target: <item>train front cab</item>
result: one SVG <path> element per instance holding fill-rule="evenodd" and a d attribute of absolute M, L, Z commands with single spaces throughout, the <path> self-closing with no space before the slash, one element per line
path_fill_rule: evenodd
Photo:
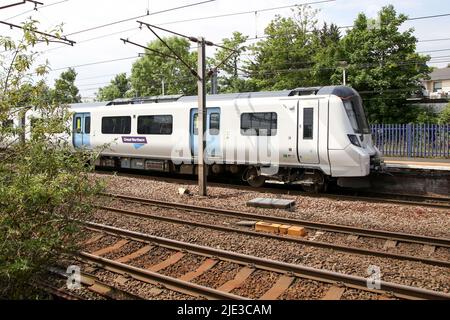
<path fill-rule="evenodd" d="M 367 177 L 375 167 L 374 163 L 376 159 L 380 159 L 380 153 L 373 144 L 371 133 L 364 110 L 360 96 L 355 90 L 347 87 L 337 87 L 330 97 L 329 124 L 329 154 L 332 176 L 335 177 Z"/>

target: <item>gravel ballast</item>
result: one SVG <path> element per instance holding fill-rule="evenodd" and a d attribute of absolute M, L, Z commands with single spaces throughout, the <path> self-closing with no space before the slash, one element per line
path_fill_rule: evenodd
<path fill-rule="evenodd" d="M 440 209 L 378 203 L 359 202 L 313 197 L 305 195 L 284 195 L 220 187 L 208 187 L 209 197 L 198 197 L 196 185 L 107 175 L 95 175 L 107 183 L 107 192 L 143 198 L 234 210 L 298 219 L 438 237 L 450 238 L 450 212 Z M 370 265 L 381 268 L 381 280 L 449 293 L 450 289 L 450 269 L 414 262 L 337 252 L 329 249 L 317 248 L 296 243 L 184 225 L 142 218 L 138 218 L 99 209 L 92 217 L 93 222 L 157 236 L 285 262 L 299 264 L 367 278 Z M 237 219 L 135 204 L 114 200 L 102 200 L 102 205 L 170 217 L 182 218 L 186 220 L 246 229 L 236 225 Z M 257 298 L 271 288 L 279 275 L 256 269 L 243 285 L 231 292 L 235 294 Z M 297 279 L 279 299 L 321 299 L 327 292 L 329 285 L 305 279 Z M 216 288 L 234 278 L 241 267 L 221 260 L 217 265 L 191 282 Z M 308 230 L 308 238 L 317 236 L 316 240 L 344 245 L 357 245 L 366 248 L 382 250 L 385 241 L 366 238 L 350 239 L 343 235 L 328 232 L 316 234 L 316 230 Z M 293 211 L 247 207 L 246 202 L 257 197 L 279 198 L 296 200 L 297 206 Z M 158 272 L 171 276 L 178 277 L 197 268 L 205 258 L 187 253 L 180 261 Z M 160 263 L 176 252 L 171 250 L 155 247 L 146 255 L 133 260 L 130 264 L 143 268 Z M 428 256 L 422 246 L 400 243 L 394 248 L 388 252 L 424 256 Z M 379 299 L 378 295 L 348 288 L 341 299 Z M 108 253 L 105 257 L 113 259 L 130 253 L 139 248 L 138 244 L 131 242 L 122 247 L 123 252 Z M 115 243 L 114 237 L 106 236 L 88 246 L 91 252 Z M 450 249 L 438 248 L 429 258 L 446 260 L 450 258 Z M 179 195 L 178 188 L 187 188 L 191 195 Z M 153 299 L 177 299 L 163 294 Z"/>
<path fill-rule="evenodd" d="M 117 176 L 96 174 L 95 176 L 106 182 L 108 192 L 119 194 L 158 200 L 185 203 L 194 205 L 214 207 L 273 215 L 322 222 L 377 229 L 425 235 L 425 236 L 450 237 L 450 210 L 385 203 L 374 203 L 313 197 L 302 195 L 274 194 L 247 190 L 239 190 L 220 187 L 208 187 L 208 197 L 198 197 L 198 186 L 189 183 L 181 184 L 154 180 Z M 253 208 L 245 206 L 247 201 L 260 197 L 277 198 L 296 200 L 296 208 L 291 213 L 284 210 Z M 177 192 L 179 188 L 185 188 L 189 190 L 191 195 L 181 195 Z"/>
<path fill-rule="evenodd" d="M 433 266 L 415 262 L 342 253 L 331 250 L 299 245 L 294 243 L 287 243 L 282 241 L 223 232 L 194 227 L 125 216 L 115 213 L 98 212 L 94 217 L 94 222 L 109 224 L 124 229 L 172 239 L 260 257 L 304 265 L 364 277 L 368 276 L 368 267 L 374 265 L 380 267 L 382 274 L 382 280 L 408 285 L 412 285 L 437 291 L 450 292 L 450 271 L 446 268 Z"/>

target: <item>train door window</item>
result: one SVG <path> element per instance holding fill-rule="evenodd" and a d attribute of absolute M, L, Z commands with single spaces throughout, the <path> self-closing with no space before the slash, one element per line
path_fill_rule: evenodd
<path fill-rule="evenodd" d="M 171 135 L 173 130 L 173 119 L 172 115 L 157 115 L 153 116 L 138 116 L 138 134 L 161 135 Z"/>
<path fill-rule="evenodd" d="M 127 116 L 122 116 L 124 117 L 103 117 L 102 120 L 102 134 L 130 134 L 131 132 L 131 117 Z"/>
<path fill-rule="evenodd" d="M 312 108 L 304 108 L 303 111 L 303 139 L 313 139 L 313 131 L 314 109 Z"/>
<path fill-rule="evenodd" d="M 219 135 L 220 131 L 220 113 L 212 113 L 210 114 L 209 133 L 211 135 Z"/>
<path fill-rule="evenodd" d="M 84 133 L 89 134 L 90 134 L 91 128 L 91 117 L 87 116 L 89 117 L 85 117 L 85 128 Z"/>
<path fill-rule="evenodd" d="M 193 133 L 194 135 L 198 135 L 198 122 L 199 116 L 198 118 L 198 113 L 195 113 L 193 119 Z"/>
<path fill-rule="evenodd" d="M 81 127 L 82 129 L 82 124 L 81 117 L 76 117 L 75 120 L 75 132 L 79 134 L 79 132 L 80 134 L 82 130 Z"/>
<path fill-rule="evenodd" d="M 241 115 L 241 134 L 245 136 L 275 136 L 277 133 L 277 114 L 272 112 L 266 113 L 245 113 Z"/>

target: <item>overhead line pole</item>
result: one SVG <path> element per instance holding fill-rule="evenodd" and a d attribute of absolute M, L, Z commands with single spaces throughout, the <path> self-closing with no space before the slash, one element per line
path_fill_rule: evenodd
<path fill-rule="evenodd" d="M 207 109 L 206 104 L 206 82 L 208 78 L 217 73 L 217 69 L 221 66 L 234 54 L 239 51 L 218 45 L 206 40 L 202 37 L 192 37 L 176 32 L 140 21 L 137 21 L 141 27 L 144 25 L 155 35 L 172 54 L 171 58 L 175 58 L 188 68 L 193 75 L 197 78 L 198 92 L 198 125 L 197 164 L 199 191 L 199 196 L 207 196 L 207 177 L 208 167 L 205 162 L 206 148 Z M 169 46 L 167 42 L 156 33 L 153 28 L 171 33 L 197 43 L 198 55 L 198 62 L 197 71 L 190 67 L 188 63 L 175 51 Z M 232 53 L 228 56 L 215 67 L 211 69 L 207 74 L 206 69 L 206 45 L 211 46 L 215 46 L 232 51 Z M 148 50 L 149 48 L 132 42 L 127 39 L 120 39 L 126 43 L 127 42 Z M 159 51 L 151 49 L 157 54 L 161 54 Z"/>
<path fill-rule="evenodd" d="M 199 36 L 198 41 L 198 82 L 198 140 L 198 161 L 198 173 L 199 195 L 202 196 L 207 196 L 207 166 L 204 160 L 205 158 L 206 142 L 205 136 L 206 132 L 206 120 L 207 116 L 206 103 L 206 55 L 205 53 L 206 49 L 205 39 Z"/>

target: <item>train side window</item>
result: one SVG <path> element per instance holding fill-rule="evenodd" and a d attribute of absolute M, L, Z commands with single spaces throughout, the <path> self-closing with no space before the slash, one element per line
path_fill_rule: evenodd
<path fill-rule="evenodd" d="M 220 131 L 220 113 L 212 113 L 210 114 L 209 133 L 211 135 L 219 135 Z"/>
<path fill-rule="evenodd" d="M 241 115 L 241 134 L 245 136 L 275 136 L 277 133 L 277 114 L 272 112 L 266 113 L 245 113 Z"/>
<path fill-rule="evenodd" d="M 91 128 L 91 117 L 85 117 L 85 134 L 90 134 Z"/>
<path fill-rule="evenodd" d="M 303 139 L 313 139 L 313 127 L 314 113 L 314 109 L 312 108 L 304 108 L 303 111 Z"/>
<path fill-rule="evenodd" d="M 76 117 L 75 120 L 75 131 L 77 134 L 81 133 L 82 130 L 81 129 L 82 126 L 81 117 Z"/>
<path fill-rule="evenodd" d="M 102 120 L 102 134 L 130 134 L 131 132 L 131 117 L 127 116 L 122 116 L 124 117 L 103 117 Z"/>
<path fill-rule="evenodd" d="M 138 134 L 159 135 L 171 135 L 173 130 L 173 119 L 172 115 L 157 115 L 153 116 L 138 116 Z"/>

